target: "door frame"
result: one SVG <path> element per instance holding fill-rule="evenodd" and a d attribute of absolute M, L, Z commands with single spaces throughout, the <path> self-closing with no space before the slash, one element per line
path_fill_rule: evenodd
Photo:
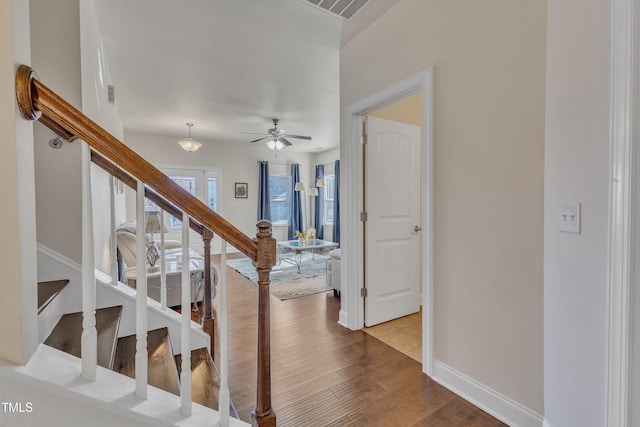
<path fill-rule="evenodd" d="M 167 172 L 174 170 L 177 172 L 184 171 L 203 172 L 204 176 L 208 173 L 215 175 L 217 184 L 216 205 L 216 212 L 223 217 L 223 191 L 224 187 L 223 178 L 223 172 L 222 168 L 216 167 L 209 167 L 189 165 L 169 164 L 160 164 L 156 167 L 169 176 L 170 176 Z M 220 237 L 215 232 L 211 244 L 211 254 L 221 253 L 221 241 Z M 190 246 L 199 253 L 203 250 L 202 248 L 201 241 L 194 242 L 194 240 L 190 238 Z M 181 229 L 175 229 L 174 233 L 179 234 L 181 239 Z M 192 229 L 189 233 L 194 233 Z M 165 225 L 170 228 L 168 223 Z M 208 204 L 204 200 L 203 203 Z M 204 189 L 205 193 L 208 190 Z"/>
<path fill-rule="evenodd" d="M 640 222 L 640 213 L 634 207 L 640 195 L 640 185 L 635 181 L 638 169 L 635 156 L 640 146 L 638 126 L 640 122 L 639 104 L 637 98 L 640 91 L 640 65 L 638 60 L 640 45 L 637 41 L 637 36 L 640 31 L 640 2 L 636 0 L 612 0 L 611 78 L 610 171 L 609 209 L 608 288 L 608 343 L 606 399 L 606 426 L 626 426 L 630 421 L 631 394 L 633 383 L 631 361 L 638 356 L 633 354 L 633 327 L 640 328 L 640 322 L 633 323 L 634 316 L 640 315 L 632 304 L 634 292 L 640 292 L 637 283 L 638 276 L 633 267 L 635 253 L 639 243 L 635 240 L 634 229 Z"/>
<path fill-rule="evenodd" d="M 342 244 L 341 297 L 340 324 L 352 330 L 362 329 L 364 325 L 364 303 L 359 291 L 363 286 L 364 256 L 363 244 L 364 232 L 359 214 L 363 210 L 362 191 L 364 181 L 359 121 L 361 116 L 419 92 L 423 94 L 422 114 L 422 218 L 423 230 L 421 239 L 422 247 L 421 263 L 423 267 L 422 280 L 422 368 L 424 373 L 431 376 L 433 369 L 433 294 L 433 201 L 434 163 L 433 159 L 434 133 L 434 101 L 433 66 L 422 71 L 382 90 L 351 105 L 346 109 L 344 118 L 346 126 L 345 141 L 341 149 L 341 162 L 346 166 L 341 169 L 341 202 Z"/>

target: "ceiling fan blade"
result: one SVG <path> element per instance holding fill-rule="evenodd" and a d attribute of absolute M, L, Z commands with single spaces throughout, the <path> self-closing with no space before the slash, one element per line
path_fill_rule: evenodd
<path fill-rule="evenodd" d="M 307 140 L 311 140 L 313 138 L 309 136 L 294 135 L 290 134 L 286 134 L 287 137 L 301 139 Z"/>
<path fill-rule="evenodd" d="M 267 136 L 251 141 L 249 142 L 252 143 L 253 143 L 261 141 L 268 138 L 268 136 Z"/>
<path fill-rule="evenodd" d="M 290 146 L 293 144 L 285 138 L 284 137 L 280 137 L 279 140 L 280 141 L 286 146 Z"/>

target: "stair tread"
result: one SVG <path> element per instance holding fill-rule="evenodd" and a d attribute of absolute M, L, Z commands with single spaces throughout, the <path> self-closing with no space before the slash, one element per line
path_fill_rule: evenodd
<path fill-rule="evenodd" d="M 118 327 L 122 311 L 122 306 L 114 306 L 112 307 L 101 308 L 96 310 L 97 350 L 97 359 L 98 365 L 111 369 L 113 364 Z M 78 357 L 81 357 L 81 341 L 83 317 L 81 312 L 64 314 L 44 343 L 45 344 Z"/>
<path fill-rule="evenodd" d="M 192 390 L 192 401 L 215 410 L 219 409 L 219 396 L 220 378 L 214 363 L 207 348 L 199 348 L 191 352 Z M 181 366 L 182 360 L 181 353 L 175 356 L 176 365 L 180 374 Z M 230 413 L 232 417 L 239 418 L 236 411 L 230 401 Z"/>
<path fill-rule="evenodd" d="M 148 360 L 148 383 L 153 386 L 157 387 L 174 394 L 180 395 L 178 376 L 169 337 L 168 328 L 164 327 L 147 332 L 147 338 Z M 136 335 L 118 338 L 115 360 L 113 370 L 129 377 L 135 378 L 135 367 Z"/>
<path fill-rule="evenodd" d="M 64 288 L 69 282 L 69 280 L 64 280 L 46 281 L 38 283 L 38 314 L 40 314 L 44 309 Z"/>

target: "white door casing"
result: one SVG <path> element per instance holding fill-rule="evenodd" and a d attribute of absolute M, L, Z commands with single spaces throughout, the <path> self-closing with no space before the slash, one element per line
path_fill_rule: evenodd
<path fill-rule="evenodd" d="M 634 292 L 638 292 L 638 273 L 633 267 L 634 259 L 638 263 L 637 249 L 639 242 L 638 237 L 633 235 L 634 229 L 640 221 L 640 212 L 633 205 L 640 191 L 638 182 L 637 163 L 632 154 L 638 147 L 638 126 L 640 114 L 637 101 L 640 81 L 640 67 L 637 59 L 640 52 L 638 37 L 640 25 L 640 6 L 638 0 L 612 0 L 611 81 L 610 119 L 611 123 L 610 142 L 610 178 L 608 288 L 609 295 L 608 308 L 609 319 L 608 332 L 608 356 L 606 402 L 606 426 L 640 426 L 640 415 L 634 403 L 640 401 L 640 375 L 638 371 L 638 355 L 633 352 L 640 345 L 633 339 L 639 335 L 633 328 L 640 328 L 638 306 L 633 306 Z"/>
<path fill-rule="evenodd" d="M 421 134 L 420 127 L 370 116 L 366 118 L 367 138 L 365 153 L 365 199 L 367 218 L 365 225 L 365 285 L 367 292 L 365 307 L 365 325 L 370 326 L 418 312 L 420 305 L 421 215 Z"/>
<path fill-rule="evenodd" d="M 208 206 L 212 205 L 211 204 L 208 184 L 209 178 L 217 180 L 217 192 L 212 196 L 215 197 L 213 204 L 217 213 L 222 214 L 221 207 L 221 201 L 222 197 L 221 188 L 221 172 L 216 169 L 188 168 L 168 166 L 161 166 L 160 170 L 168 176 L 172 178 L 181 177 L 193 179 L 194 186 L 193 191 L 196 191 L 192 194 Z M 169 230 L 164 238 L 174 240 L 182 240 L 182 232 L 180 222 L 180 218 L 172 219 L 171 215 L 165 213 L 165 225 Z M 203 253 L 203 244 L 202 237 L 192 230 L 190 230 L 189 236 L 190 248 L 201 254 Z M 211 249 L 213 253 L 220 253 L 220 238 L 214 234 Z M 155 236 L 157 240 L 160 237 Z"/>
<path fill-rule="evenodd" d="M 360 140 L 361 130 L 360 117 L 410 95 L 421 92 L 423 96 L 422 114 L 423 136 L 422 165 L 423 169 L 422 184 L 422 274 L 422 304 L 423 308 L 422 321 L 422 369 L 425 374 L 433 375 L 433 334 L 434 325 L 433 304 L 434 286 L 433 263 L 433 222 L 434 202 L 433 198 L 434 156 L 434 68 L 429 67 L 407 78 L 366 97 L 346 108 L 344 118 L 346 136 L 345 143 L 341 144 L 340 156 L 343 167 L 341 171 L 341 206 L 340 217 L 342 224 L 341 236 L 342 258 L 341 282 L 343 286 L 341 294 L 341 307 L 338 323 L 353 330 L 362 328 L 364 324 L 364 308 L 360 294 L 360 288 L 364 285 L 363 274 L 364 257 L 363 252 L 364 229 L 359 219 L 359 213 L 363 208 L 361 200 L 362 183 L 364 179 Z"/>

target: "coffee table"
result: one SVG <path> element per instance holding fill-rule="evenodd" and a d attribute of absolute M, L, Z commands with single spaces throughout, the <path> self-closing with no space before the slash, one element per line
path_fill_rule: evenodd
<path fill-rule="evenodd" d="M 280 261 L 284 261 L 296 266 L 299 274 L 301 273 L 301 265 L 303 262 L 303 254 L 310 251 L 313 255 L 312 260 L 316 253 L 327 253 L 331 250 L 336 248 L 340 245 L 337 243 L 319 239 L 309 240 L 302 240 L 298 239 L 296 240 L 281 241 L 277 243 L 284 253 L 292 252 L 295 254 L 293 258 L 280 258 Z"/>

